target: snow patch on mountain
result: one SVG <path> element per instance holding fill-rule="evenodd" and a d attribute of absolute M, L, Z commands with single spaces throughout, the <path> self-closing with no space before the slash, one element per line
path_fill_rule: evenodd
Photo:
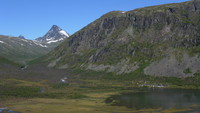
<path fill-rule="evenodd" d="M 53 43 L 64 40 L 62 37 L 61 39 L 55 40 L 51 40 L 47 42 L 48 44 Z"/>
<path fill-rule="evenodd" d="M 25 42 L 30 42 L 28 40 L 20 38 L 21 40 Z"/>
<path fill-rule="evenodd" d="M 33 40 L 33 43 L 42 47 L 48 48 L 47 47 L 49 46 L 41 44 L 39 41 L 35 40 Z"/>
<path fill-rule="evenodd" d="M 48 38 L 50 39 L 46 39 L 46 41 L 51 41 L 56 39 L 53 38 Z"/>
<path fill-rule="evenodd" d="M 68 37 L 69 37 L 69 33 L 68 35 L 64 30 L 59 31 L 60 33 Z"/>
<path fill-rule="evenodd" d="M 5 42 L 4 41 L 0 41 L 0 43 L 4 44 Z"/>

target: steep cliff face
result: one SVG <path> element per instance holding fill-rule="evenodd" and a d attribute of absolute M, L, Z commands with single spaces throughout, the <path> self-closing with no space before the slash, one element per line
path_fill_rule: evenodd
<path fill-rule="evenodd" d="M 163 76 L 189 76 L 200 72 L 197 68 L 200 67 L 200 18 L 200 0 L 196 0 L 177 4 L 171 4 L 149 7 L 126 12 L 120 11 L 114 11 L 104 15 L 95 21 L 76 33 L 59 46 L 52 52 L 48 56 L 45 60 L 54 65 L 48 65 L 51 67 L 59 67 L 88 69 L 98 71 L 102 71 L 113 72 L 119 74 L 130 73 L 139 70 L 145 70 L 144 73 L 148 75 Z M 173 68 L 167 70 L 172 72 L 167 74 L 167 71 L 162 71 L 156 70 L 156 67 L 162 67 L 164 63 L 168 62 L 166 58 L 170 57 L 173 62 L 180 62 L 175 65 L 169 62 L 168 66 Z M 180 72 L 178 75 L 171 69 L 175 69 L 178 68 Z M 184 72 L 187 68 L 191 73 Z M 189 64 L 191 61 L 197 64 Z M 180 65 L 188 65 L 186 66 L 176 67 Z M 149 71 L 149 69 L 155 69 L 155 71 Z"/>

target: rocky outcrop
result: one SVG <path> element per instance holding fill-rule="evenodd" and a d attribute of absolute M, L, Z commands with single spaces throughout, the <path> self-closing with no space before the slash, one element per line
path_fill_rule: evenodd
<path fill-rule="evenodd" d="M 88 65 L 87 69 L 97 71 L 101 71 L 112 72 L 116 72 L 116 74 L 130 73 L 134 71 L 140 67 L 136 64 L 138 63 L 129 64 L 129 61 L 123 60 L 122 61 L 115 65 L 106 65 L 102 64 L 98 65 L 94 64 L 89 64 L 89 67 Z"/>
<path fill-rule="evenodd" d="M 179 62 L 176 57 L 173 55 L 164 58 L 159 61 L 154 62 L 144 69 L 144 73 L 147 75 L 161 76 L 165 76 L 182 77 L 186 77 L 194 75 L 196 73 L 200 73 L 200 60 L 199 56 L 196 56 L 190 57 L 186 54 L 184 54 L 180 60 Z"/>

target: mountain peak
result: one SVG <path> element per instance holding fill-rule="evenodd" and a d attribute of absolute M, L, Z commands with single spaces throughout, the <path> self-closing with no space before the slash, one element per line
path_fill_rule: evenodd
<path fill-rule="evenodd" d="M 42 37 L 36 39 L 37 41 L 49 44 L 52 43 L 56 42 L 61 41 L 69 37 L 70 35 L 65 31 L 56 25 L 53 25 L 49 31 Z"/>
<path fill-rule="evenodd" d="M 57 25 L 53 25 L 52 27 L 59 27 Z"/>
<path fill-rule="evenodd" d="M 19 35 L 18 38 L 25 39 L 26 39 L 23 35 Z"/>
<path fill-rule="evenodd" d="M 53 30 L 58 31 L 62 30 L 59 26 L 55 25 L 53 25 L 50 30 Z"/>

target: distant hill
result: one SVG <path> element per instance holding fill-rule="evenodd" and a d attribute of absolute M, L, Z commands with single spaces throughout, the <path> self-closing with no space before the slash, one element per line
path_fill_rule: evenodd
<path fill-rule="evenodd" d="M 26 63 L 24 62 L 29 61 L 39 57 L 46 54 L 50 51 L 52 50 L 67 38 L 70 36 L 65 32 L 66 31 L 60 29 L 59 27 L 54 25 L 47 34 L 42 37 L 35 40 L 29 40 L 25 39 L 25 37 L 21 35 L 19 37 L 15 37 L 7 36 L 0 35 L 0 56 L 15 62 L 22 63 Z"/>

